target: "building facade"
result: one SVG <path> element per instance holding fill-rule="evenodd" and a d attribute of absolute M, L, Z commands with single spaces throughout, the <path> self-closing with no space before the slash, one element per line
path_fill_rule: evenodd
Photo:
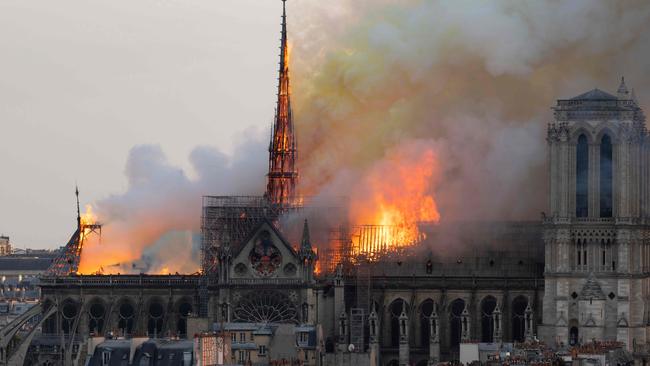
<path fill-rule="evenodd" d="M 620 340 L 632 348 L 646 346 L 648 329 L 648 294 L 650 263 L 648 220 L 650 188 L 648 139 L 645 126 L 645 116 L 622 79 L 617 96 L 595 89 L 568 100 L 558 100 L 548 131 L 550 192 L 549 196 L 550 212 L 544 219 L 545 265 L 545 288 L 543 314 L 543 326 L 539 327 L 542 338 L 550 343 L 573 344 L 594 339 Z"/>
<path fill-rule="evenodd" d="M 12 250 L 10 242 L 9 237 L 5 236 L 0 236 L 0 256 L 6 256 L 12 254 Z"/>
<path fill-rule="evenodd" d="M 629 349 L 643 355 L 648 340 L 650 268 L 648 217 L 650 210 L 650 151 L 643 113 L 623 81 L 616 96 L 596 89 L 568 100 L 559 100 L 548 128 L 550 194 L 550 209 L 541 222 L 459 223 L 455 230 L 435 226 L 421 227 L 428 238 L 408 252 L 371 259 L 343 255 L 335 258 L 313 248 L 308 217 L 319 213 L 305 208 L 301 197 L 294 197 L 298 175 L 295 165 L 296 145 L 289 96 L 286 18 L 283 14 L 278 108 L 269 149 L 269 171 L 266 195 L 257 197 L 204 197 L 202 275 L 45 275 L 40 281 L 43 310 L 57 309 L 43 324 L 43 335 L 35 341 L 44 354 L 61 355 L 57 362 L 82 358 L 84 346 L 92 337 L 174 339 L 207 333 L 230 334 L 230 362 L 268 364 L 279 359 L 306 365 L 431 365 L 443 360 L 458 360 L 460 344 L 474 342 L 497 343 L 526 342 L 540 338 L 555 347 L 598 339 L 623 341 Z M 436 244 L 453 236 L 462 249 L 453 255 L 435 252 Z M 287 232 L 302 231 L 297 240 L 290 240 Z M 318 264 L 335 262 L 336 270 Z M 284 214 L 294 220 L 281 221 Z M 118 342 L 124 350 L 131 346 Z M 97 349 L 117 347 L 107 344 Z"/>

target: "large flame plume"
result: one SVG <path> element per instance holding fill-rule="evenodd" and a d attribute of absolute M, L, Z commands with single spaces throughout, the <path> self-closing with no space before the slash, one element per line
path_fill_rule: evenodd
<path fill-rule="evenodd" d="M 350 210 L 352 223 L 360 227 L 359 231 L 353 238 L 353 252 L 360 253 L 379 252 L 412 245 L 418 242 L 422 237 L 417 224 L 424 222 L 438 222 L 440 218 L 433 191 L 439 175 L 439 167 L 434 150 L 430 147 L 414 144 L 389 151 L 385 158 L 373 165 L 357 186 L 352 196 Z"/>

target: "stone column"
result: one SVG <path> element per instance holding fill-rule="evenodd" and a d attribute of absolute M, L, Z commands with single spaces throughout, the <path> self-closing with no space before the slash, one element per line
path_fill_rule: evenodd
<path fill-rule="evenodd" d="M 469 312 L 466 305 L 461 315 L 461 327 L 462 331 L 461 336 L 461 342 L 466 342 L 470 340 L 471 323 L 470 316 Z"/>
<path fill-rule="evenodd" d="M 439 362 L 440 358 L 440 349 L 439 326 L 439 319 L 437 313 L 434 308 L 434 311 L 429 320 L 430 335 L 429 340 L 429 356 L 428 365 L 431 366 L 435 365 Z"/>
<path fill-rule="evenodd" d="M 498 303 L 494 310 L 492 316 L 494 324 L 493 331 L 493 341 L 496 343 L 501 343 L 502 339 L 502 315 Z"/>
<path fill-rule="evenodd" d="M 400 334 L 399 343 L 399 366 L 409 366 L 409 319 L 406 313 L 406 302 L 402 302 L 403 306 L 402 311 L 399 317 L 399 330 Z"/>
<path fill-rule="evenodd" d="M 529 303 L 526 308 L 525 311 L 525 337 L 526 341 L 532 341 L 533 339 L 533 312 L 531 308 Z"/>
<path fill-rule="evenodd" d="M 339 316 L 345 312 L 344 287 L 343 269 L 341 264 L 339 263 L 336 268 L 336 274 L 334 280 L 334 314 Z M 334 326 L 337 331 L 337 336 L 340 337 L 340 327 Z"/>
<path fill-rule="evenodd" d="M 370 366 L 380 366 L 380 362 L 379 329 L 379 320 L 374 304 L 372 310 L 369 316 L 369 334 L 370 356 Z"/>
<path fill-rule="evenodd" d="M 348 318 L 346 313 L 342 312 L 339 317 L 338 338 L 338 348 L 340 352 L 346 352 L 348 345 Z"/>

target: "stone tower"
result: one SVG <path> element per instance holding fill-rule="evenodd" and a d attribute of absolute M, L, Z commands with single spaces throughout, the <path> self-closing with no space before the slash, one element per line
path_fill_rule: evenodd
<path fill-rule="evenodd" d="M 554 110 L 554 120 L 548 126 L 549 167 L 550 179 L 549 196 L 550 214 L 544 215 L 545 269 L 545 288 L 542 325 L 538 328 L 539 334 L 548 344 L 568 344 L 605 339 L 623 341 L 631 349 L 633 344 L 646 344 L 646 334 L 650 254 L 648 235 L 648 214 L 650 210 L 650 185 L 648 144 L 644 114 L 622 79 L 617 96 L 595 89 L 568 100 L 558 100 Z"/>

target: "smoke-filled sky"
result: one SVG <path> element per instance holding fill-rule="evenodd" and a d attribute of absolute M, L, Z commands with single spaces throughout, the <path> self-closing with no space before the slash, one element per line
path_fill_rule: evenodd
<path fill-rule="evenodd" d="M 247 0 L 37 1 L 3 0 L 0 7 L 0 229 L 17 247 L 56 247 L 64 244 L 74 227 L 74 183 L 79 182 L 83 203 L 91 203 L 117 234 L 112 237 L 118 250 L 134 249 L 133 258 L 152 242 L 191 242 L 200 221 L 201 194 L 262 193 L 269 127 L 274 115 L 281 2 L 277 0 Z M 288 5 L 293 103 L 299 140 L 301 174 L 304 192 L 371 197 L 364 183 L 379 180 L 402 166 L 394 157 L 434 167 L 423 172 L 441 219 L 535 219 L 546 206 L 545 131 L 554 99 L 571 97 L 596 86 L 614 92 L 622 74 L 645 107 L 650 89 L 650 3 L 642 1 L 483 1 L 289 0 Z M 398 186 L 400 174 L 388 181 Z"/>

